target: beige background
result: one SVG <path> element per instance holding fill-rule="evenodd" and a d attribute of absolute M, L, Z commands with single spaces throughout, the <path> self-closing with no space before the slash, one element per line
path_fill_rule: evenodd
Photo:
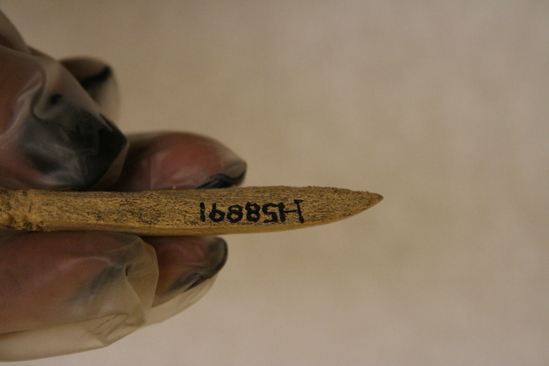
<path fill-rule="evenodd" d="M 250 170 L 246 185 L 323 185 L 382 192 L 386 200 L 370 211 L 341 223 L 294 232 L 229 237 L 230 259 L 211 292 L 198 304 L 170 321 L 146 328 L 107 348 L 71 356 L 21 363 L 25 365 L 424 365 L 545 365 L 549 363 L 549 143 L 549 2 L 543 1 L 187 1 L 0 1 L 0 6 L 32 45 L 56 57 L 86 54 L 108 60 L 118 73 L 123 99 L 121 126 L 126 132 L 162 129 L 190 130 L 219 138 L 248 160 Z"/>

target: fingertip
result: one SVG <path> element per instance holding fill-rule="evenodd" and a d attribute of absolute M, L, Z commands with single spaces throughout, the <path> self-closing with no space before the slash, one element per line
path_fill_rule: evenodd
<path fill-rule="evenodd" d="M 228 255 L 228 246 L 224 239 L 217 237 L 207 237 L 185 236 L 183 237 L 145 237 L 145 241 L 153 246 L 156 252 L 159 266 L 159 278 L 156 291 L 155 306 L 163 303 L 188 290 L 201 284 L 217 275 L 226 263 Z"/>
<path fill-rule="evenodd" d="M 244 178 L 246 170 L 246 163 L 231 150 L 214 139 L 197 134 L 176 132 L 162 132 L 151 134 L 144 134 L 129 136 L 130 142 L 130 148 L 127 160 L 120 179 L 115 188 L 119 190 L 133 191 L 171 189 L 181 189 L 226 187 L 240 184 Z"/>
<path fill-rule="evenodd" d="M 159 265 L 159 279 L 155 298 L 148 322 L 149 324 L 159 322 L 176 315 L 201 299 L 212 287 L 218 273 L 226 263 L 228 250 L 226 243 L 223 239 L 216 237 L 150 237 L 144 239 L 156 249 Z"/>

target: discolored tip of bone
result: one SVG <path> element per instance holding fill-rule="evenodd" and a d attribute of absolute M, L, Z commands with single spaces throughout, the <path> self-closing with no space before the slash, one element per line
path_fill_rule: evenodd
<path fill-rule="evenodd" d="M 382 200 L 383 196 L 379 194 L 366 191 L 355 191 L 346 189 L 334 188 L 308 187 L 316 197 L 314 201 L 314 207 L 309 211 L 313 212 L 308 221 L 322 223 L 337 221 L 356 215 L 374 206 Z"/>
<path fill-rule="evenodd" d="M 364 208 L 364 210 L 368 209 L 382 201 L 384 197 L 382 195 L 375 193 L 364 191 L 352 191 L 357 194 L 358 198 L 358 199 L 362 204 Z"/>

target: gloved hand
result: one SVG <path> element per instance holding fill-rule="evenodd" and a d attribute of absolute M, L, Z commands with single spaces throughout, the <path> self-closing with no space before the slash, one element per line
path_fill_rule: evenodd
<path fill-rule="evenodd" d="M 136 135 L 126 138 L 113 124 L 117 101 L 116 89 L 111 68 L 95 59 L 80 58 L 58 62 L 27 46 L 9 20 L 0 11 L 0 189 L 86 190 L 90 189 L 138 191 L 145 190 L 230 187 L 243 181 L 246 164 L 226 147 L 207 137 L 185 133 L 163 133 Z M 108 345 L 146 324 L 166 319 L 197 301 L 211 286 L 216 274 L 226 262 L 227 248 L 223 239 L 212 237 L 146 237 L 107 232 L 60 232 L 40 233 L 0 231 L 0 361 L 30 359 L 83 351 Z"/>

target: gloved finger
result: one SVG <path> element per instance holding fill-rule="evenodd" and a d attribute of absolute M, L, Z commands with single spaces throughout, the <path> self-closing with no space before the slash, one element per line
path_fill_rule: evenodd
<path fill-rule="evenodd" d="M 145 323 L 152 305 L 158 277 L 157 261 L 154 249 L 136 236 L 103 232 L 71 232 L 37 233 L 3 232 L 0 239 L 0 361 L 30 359 L 76 352 L 105 346 L 114 342 Z"/>
<path fill-rule="evenodd" d="M 118 86 L 112 69 L 109 65 L 102 61 L 91 57 L 74 57 L 60 60 L 61 64 L 76 78 L 82 87 L 96 103 L 99 107 L 100 113 L 111 121 L 116 121 L 118 116 L 120 101 Z"/>
<path fill-rule="evenodd" d="M 168 189 L 214 188 L 228 187 L 240 184 L 243 180 L 246 172 L 246 163 L 228 148 L 211 138 L 191 133 L 170 132 L 129 135 L 130 147 L 120 180 L 115 186 L 114 190 L 133 191 Z"/>
<path fill-rule="evenodd" d="M 2 151 L 0 158 L 0 189 L 46 189 L 79 190 L 104 187 L 118 177 L 127 146 L 126 138 L 101 112 L 100 108 L 70 72 L 62 64 L 48 56 L 26 46 L 21 36 L 5 16 L 0 13 L 0 140 Z"/>
<path fill-rule="evenodd" d="M 148 323 L 158 322 L 168 318 L 182 311 L 199 300 L 212 287 L 216 275 L 226 263 L 228 251 L 224 240 L 217 237 L 147 237 L 143 239 L 155 248 L 160 270 L 156 293 Z"/>

